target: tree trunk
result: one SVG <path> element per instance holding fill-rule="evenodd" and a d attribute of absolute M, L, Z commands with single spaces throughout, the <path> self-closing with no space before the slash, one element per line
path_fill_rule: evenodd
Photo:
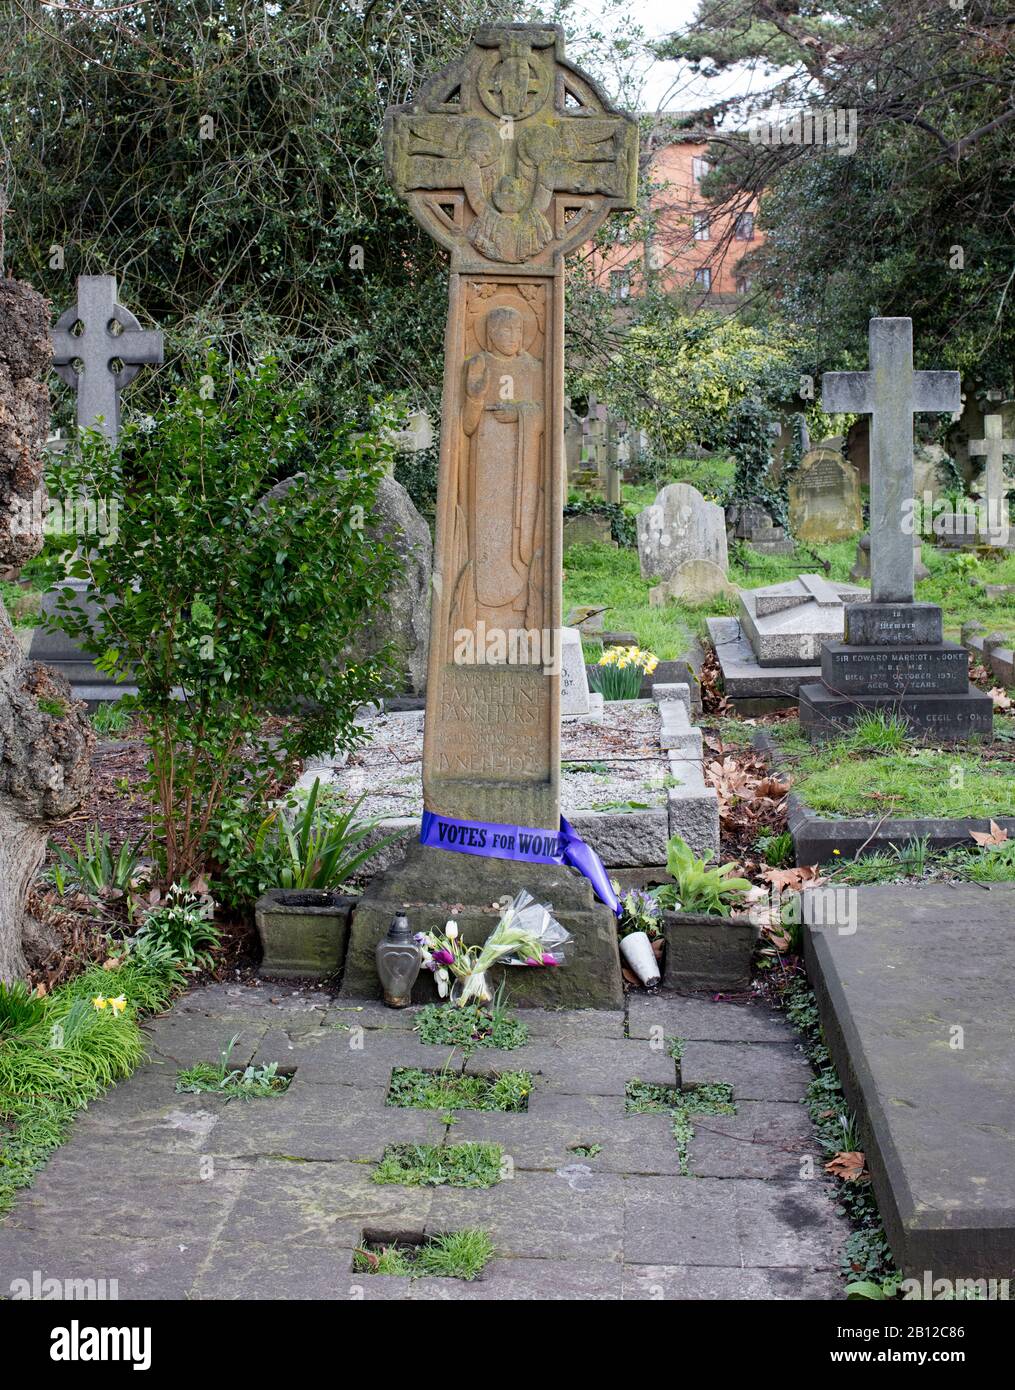
<path fill-rule="evenodd" d="M 93 733 L 81 705 L 72 702 L 67 682 L 48 668 L 27 660 L 0 601 L 0 981 L 9 982 L 25 973 L 26 896 L 45 853 L 47 823 L 67 816 L 78 808 L 87 789 Z M 0 279 L 0 569 L 9 577 L 41 549 L 44 447 L 49 419 L 49 396 L 45 378 L 51 358 L 48 302 L 28 286 L 10 279 Z"/>

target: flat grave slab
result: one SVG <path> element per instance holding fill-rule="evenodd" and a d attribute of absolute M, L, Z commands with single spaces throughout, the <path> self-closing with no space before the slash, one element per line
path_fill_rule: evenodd
<path fill-rule="evenodd" d="M 707 628 L 718 657 L 723 676 L 725 694 L 738 714 L 753 715 L 796 705 L 798 689 L 801 683 L 814 681 L 818 670 L 817 663 L 762 667 L 757 660 L 746 632 L 737 618 L 721 616 L 706 618 Z"/>
<path fill-rule="evenodd" d="M 809 975 L 818 999 L 825 1035 L 849 1101 L 857 1113 L 877 1199 L 894 1254 L 908 1277 L 960 1279 L 1010 1277 L 1015 1270 L 1015 1000 L 1011 984 L 1015 973 L 1015 884 L 974 885 L 927 884 L 861 887 L 858 891 L 856 929 L 841 935 L 835 926 L 805 925 L 805 951 Z"/>

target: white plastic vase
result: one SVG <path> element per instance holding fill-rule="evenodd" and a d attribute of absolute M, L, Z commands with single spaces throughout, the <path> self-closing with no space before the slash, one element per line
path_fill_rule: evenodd
<path fill-rule="evenodd" d="M 622 957 L 631 970 L 635 973 L 642 984 L 648 987 L 657 984 L 660 978 L 660 971 L 651 942 L 647 934 L 639 931 L 622 937 L 619 944 Z"/>

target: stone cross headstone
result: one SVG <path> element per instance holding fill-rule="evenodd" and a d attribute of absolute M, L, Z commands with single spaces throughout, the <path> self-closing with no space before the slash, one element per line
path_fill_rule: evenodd
<path fill-rule="evenodd" d="M 799 467 L 792 477 L 788 488 L 790 529 L 795 539 L 807 543 L 834 542 L 850 538 L 861 532 L 863 520 L 859 476 L 849 463 L 835 450 L 819 447 L 808 451 L 801 460 Z"/>
<path fill-rule="evenodd" d="M 912 321 L 908 318 L 874 318 L 869 325 L 869 371 L 825 373 L 822 380 L 822 406 L 828 414 L 851 413 L 870 415 L 870 513 L 872 602 L 912 603 L 914 594 L 913 537 L 905 522 L 914 502 L 913 417 L 916 412 L 955 412 L 960 405 L 960 377 L 956 371 L 913 371 Z"/>
<path fill-rule="evenodd" d="M 135 316 L 117 301 L 117 282 L 115 276 L 78 276 L 76 304 L 61 313 L 51 333 L 54 367 L 61 379 L 76 390 L 77 429 L 97 429 L 114 445 L 118 439 L 120 420 L 120 393 L 144 365 L 157 365 L 163 361 L 163 336 L 160 330 L 143 330 Z M 117 684 L 78 644 L 77 639 L 62 631 L 49 632 L 41 625 L 34 630 L 30 650 L 30 657 L 62 673 L 70 682 L 73 695 L 91 707 L 137 690 L 133 683 Z M 62 579 L 58 590 L 77 594 L 74 604 L 91 625 L 99 614 L 86 597 L 87 583 L 82 579 Z M 58 591 L 52 590 L 43 596 L 40 615 L 45 621 L 58 609 Z M 118 371 L 110 364 L 122 363 Z"/>
<path fill-rule="evenodd" d="M 109 275 L 77 277 L 77 303 L 60 315 L 51 335 L 54 367 L 62 380 L 76 389 L 78 429 L 98 429 L 114 444 L 119 433 L 119 401 L 121 390 L 135 378 L 142 365 L 157 365 L 163 361 L 163 336 L 160 330 L 143 330 L 136 317 L 117 301 L 117 280 Z M 110 364 L 122 363 L 118 371 Z"/>
<path fill-rule="evenodd" d="M 591 238 L 612 209 L 632 209 L 636 199 L 638 132 L 634 118 L 615 112 L 595 83 L 566 59 L 561 28 L 537 24 L 482 27 L 464 56 L 424 83 L 415 102 L 386 112 L 384 140 L 388 178 L 426 231 L 451 252 L 431 633 L 423 763 L 424 805 L 438 815 L 559 830 L 560 681 L 553 650 L 560 642 L 562 561 L 564 256 Z M 497 654 L 491 635 L 504 634 L 507 656 L 470 664 L 455 659 L 461 635 L 471 633 Z"/>
<path fill-rule="evenodd" d="M 943 614 L 939 605 L 913 602 L 914 538 L 912 525 L 906 524 L 914 502 L 913 414 L 918 411 L 952 411 L 959 401 L 958 373 L 912 371 L 912 327 L 910 319 L 873 319 L 870 324 L 870 372 L 825 375 L 822 404 L 827 413 L 856 412 L 871 414 L 871 550 L 872 590 L 869 603 L 846 604 L 844 638 L 821 644 L 821 680 L 799 685 L 800 725 L 812 740 L 821 741 L 845 731 L 864 711 L 888 710 L 905 721 L 914 735 L 950 740 L 992 735 L 992 697 L 970 685 L 966 649 L 943 639 Z"/>
<path fill-rule="evenodd" d="M 999 414 L 985 415 L 983 423 L 984 437 L 978 440 L 970 440 L 968 446 L 969 455 L 985 459 L 985 477 L 980 492 L 987 511 L 982 529 L 999 544 L 1007 543 L 1009 530 L 1007 490 L 1004 468 L 1004 455 L 1015 454 L 1015 439 L 1005 439 L 1003 432 L 1003 416 Z"/>

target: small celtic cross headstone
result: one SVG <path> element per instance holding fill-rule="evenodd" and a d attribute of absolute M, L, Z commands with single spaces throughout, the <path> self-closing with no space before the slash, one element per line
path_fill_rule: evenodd
<path fill-rule="evenodd" d="M 142 365 L 154 365 L 163 362 L 163 336 L 160 330 L 143 330 L 134 315 L 117 302 L 117 284 L 115 276 L 78 276 L 76 304 L 61 314 L 51 334 L 54 367 L 62 380 L 77 390 L 77 428 L 97 428 L 114 444 L 119 432 L 119 393 L 137 374 Z"/>
<path fill-rule="evenodd" d="M 870 468 L 871 597 L 873 602 L 912 603 L 914 596 L 914 557 L 912 531 L 906 529 L 907 508 L 911 513 L 914 500 L 913 414 L 919 412 L 955 412 L 960 407 L 960 375 L 953 371 L 914 371 L 911 318 L 871 318 L 869 326 L 869 371 L 826 373 L 822 379 L 822 406 L 827 413 L 853 413 L 871 415 Z"/>
<path fill-rule="evenodd" d="M 635 206 L 638 132 L 635 120 L 613 110 L 595 83 L 565 59 L 563 31 L 552 25 L 484 26 L 465 55 L 424 83 L 414 103 L 389 109 L 384 123 L 388 178 L 427 232 L 451 251 L 431 632 L 423 765 L 424 803 L 436 815 L 559 830 L 560 632 L 564 431 L 563 340 L 563 257 L 591 237 L 611 211 Z M 488 654 L 480 661 L 459 655 L 482 647 Z"/>
<path fill-rule="evenodd" d="M 969 441 L 968 449 L 971 456 L 984 458 L 986 463 L 984 484 L 981 490 L 987 513 L 983 529 L 1000 544 L 1006 543 L 1009 529 L 1006 482 L 1004 472 L 1004 454 L 1015 454 L 1015 440 L 1004 438 L 1002 414 L 992 414 L 983 417 L 984 439 Z"/>

